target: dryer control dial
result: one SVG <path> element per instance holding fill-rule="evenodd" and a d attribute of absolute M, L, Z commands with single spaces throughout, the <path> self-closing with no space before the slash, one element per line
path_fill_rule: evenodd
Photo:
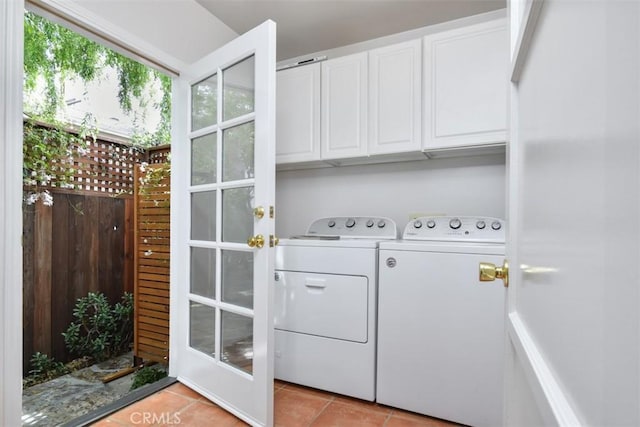
<path fill-rule="evenodd" d="M 327 225 L 331 228 L 335 227 L 336 223 L 335 220 L 329 220 Z"/>
<path fill-rule="evenodd" d="M 420 220 L 415 220 L 413 224 L 413 227 L 417 229 L 421 228 L 423 224 L 422 223 Z"/>
<path fill-rule="evenodd" d="M 436 225 L 436 222 L 433 220 L 428 220 L 426 224 L 426 225 L 429 229 L 433 229 Z"/>
<path fill-rule="evenodd" d="M 476 224 L 476 228 L 480 230 L 484 229 L 486 226 L 486 225 L 485 221 L 481 220 L 478 220 Z"/>
<path fill-rule="evenodd" d="M 382 220 L 378 221 L 378 225 L 377 223 L 378 228 L 384 228 L 386 226 L 386 222 L 385 220 Z"/>
<path fill-rule="evenodd" d="M 450 228 L 456 230 L 460 228 L 462 224 L 462 223 L 459 218 L 454 218 L 450 220 L 449 223 Z"/>
<path fill-rule="evenodd" d="M 500 230 L 502 228 L 502 224 L 498 221 L 494 221 L 493 223 L 492 221 L 491 228 L 494 230 Z"/>
<path fill-rule="evenodd" d="M 356 223 L 355 219 L 351 218 L 348 218 L 345 224 L 347 228 L 352 228 L 354 227 Z"/>
<path fill-rule="evenodd" d="M 369 228 L 373 227 L 374 223 L 374 221 L 370 219 L 366 222 L 366 227 Z"/>

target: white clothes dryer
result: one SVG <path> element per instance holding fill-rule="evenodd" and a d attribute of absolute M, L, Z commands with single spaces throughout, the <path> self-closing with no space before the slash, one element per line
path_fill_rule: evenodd
<path fill-rule="evenodd" d="M 276 251 L 274 302 L 275 314 L 275 378 L 299 384 L 371 401 L 375 400 L 376 314 L 378 245 L 380 241 L 397 239 L 397 226 L 390 218 L 376 217 L 334 217 L 318 219 L 311 224 L 306 235 L 281 240 Z"/>
<path fill-rule="evenodd" d="M 472 426 L 500 426 L 502 422 L 505 287 L 499 282 L 479 282 L 479 262 L 502 264 L 504 257 L 504 221 L 493 218 L 465 217 L 421 217 L 407 224 L 401 241 L 380 243 L 379 252 L 379 289 L 377 375 L 377 402 L 384 404 Z"/>

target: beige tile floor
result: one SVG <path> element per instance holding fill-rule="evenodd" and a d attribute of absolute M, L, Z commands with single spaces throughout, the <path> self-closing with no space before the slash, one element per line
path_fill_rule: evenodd
<path fill-rule="evenodd" d="M 346 397 L 288 383 L 276 381 L 274 398 L 275 402 L 275 426 L 280 427 L 441 427 L 456 425 L 449 422 L 412 413 L 373 403 Z M 94 424 L 99 427 L 112 426 L 212 426 L 219 427 L 246 426 L 247 424 L 182 384 L 178 383 L 121 410 Z"/>

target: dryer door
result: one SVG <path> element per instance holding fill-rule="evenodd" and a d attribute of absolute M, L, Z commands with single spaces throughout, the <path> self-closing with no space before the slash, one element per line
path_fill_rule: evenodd
<path fill-rule="evenodd" d="M 368 318 L 368 279 L 363 276 L 340 275 L 284 271 L 277 271 L 275 280 L 274 301 L 275 314 L 274 325 L 276 329 L 281 330 L 363 343 L 367 342 L 368 336 L 367 324 Z"/>

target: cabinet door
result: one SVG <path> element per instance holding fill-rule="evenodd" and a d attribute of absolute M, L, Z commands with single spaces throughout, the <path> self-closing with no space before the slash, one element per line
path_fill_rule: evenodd
<path fill-rule="evenodd" d="M 363 156 L 367 155 L 367 53 L 365 52 L 329 60 L 322 63 L 322 110 L 321 119 L 322 159 L 332 159 Z"/>
<path fill-rule="evenodd" d="M 423 149 L 427 149 L 467 146 L 506 142 L 508 67 L 509 48 L 506 21 L 502 19 L 427 36 L 424 39 L 424 80 L 425 84 L 424 113 L 425 138 Z"/>
<path fill-rule="evenodd" d="M 369 154 L 380 154 L 413 151 L 420 151 L 422 145 L 421 136 L 421 74 L 422 64 L 421 39 L 369 51 Z"/>
<path fill-rule="evenodd" d="M 276 164 L 288 163 L 320 160 L 320 63 L 317 63 L 277 72 L 276 121 Z"/>

